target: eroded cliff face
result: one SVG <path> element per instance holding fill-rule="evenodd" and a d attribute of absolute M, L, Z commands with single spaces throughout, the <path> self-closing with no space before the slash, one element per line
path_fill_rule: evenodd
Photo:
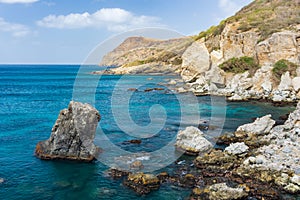
<path fill-rule="evenodd" d="M 283 31 L 275 33 L 263 41 L 259 41 L 259 35 L 253 31 L 238 33 L 233 25 L 230 24 L 225 26 L 224 30 L 218 38 L 218 46 L 221 48 L 210 51 L 209 42 L 202 39 L 195 42 L 185 51 L 182 57 L 183 61 L 181 74 L 183 79 L 188 82 L 189 90 L 199 95 L 204 94 L 224 95 L 229 97 L 230 100 L 263 99 L 270 99 L 274 101 L 295 101 L 300 98 L 299 87 L 300 74 L 296 72 L 296 76 L 292 76 L 289 72 L 282 74 L 280 81 L 275 82 L 272 70 L 274 65 L 278 60 L 285 59 L 300 66 L 300 29 L 293 31 Z M 251 76 L 248 71 L 239 74 L 227 73 L 220 69 L 219 66 L 223 62 L 232 58 L 238 58 L 243 56 L 247 56 L 255 58 L 261 67 Z"/>

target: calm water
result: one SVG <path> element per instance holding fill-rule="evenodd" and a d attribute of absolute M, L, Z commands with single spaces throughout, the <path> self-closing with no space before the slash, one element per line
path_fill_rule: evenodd
<path fill-rule="evenodd" d="M 15 65 L 0 65 L 0 176 L 6 180 L 0 186 L 0 199 L 12 200 L 17 199 L 125 199 L 183 199 L 189 195 L 189 190 L 166 185 L 162 185 L 161 189 L 143 197 L 139 197 L 133 192 L 122 186 L 121 180 L 111 180 L 106 174 L 107 167 L 99 161 L 91 164 L 56 161 L 41 161 L 34 156 L 35 145 L 38 141 L 47 139 L 60 110 L 66 108 L 73 95 L 73 87 L 79 66 L 55 65 L 27 66 Z M 113 144 L 122 149 L 133 152 L 145 151 L 150 153 L 163 147 L 176 136 L 178 129 L 190 125 L 195 125 L 199 123 L 194 115 L 195 107 L 199 109 L 201 120 L 210 120 L 215 129 L 207 134 L 210 139 L 221 132 L 231 131 L 241 124 L 249 122 L 255 117 L 271 113 L 275 119 L 281 115 L 289 112 L 293 107 L 275 108 L 266 103 L 224 103 L 223 98 L 197 97 L 198 104 L 194 104 L 186 94 L 178 95 L 186 101 L 187 113 L 183 114 L 188 116 L 183 123 L 180 119 L 183 115 L 180 111 L 180 103 L 177 96 L 166 89 L 161 91 L 143 92 L 145 88 L 161 87 L 159 83 L 168 81 L 169 77 L 129 76 L 116 88 L 116 84 L 120 80 L 121 76 L 102 76 L 97 86 L 94 105 L 100 111 L 102 118 L 99 127 Z M 147 126 L 151 121 L 149 111 L 152 105 L 159 104 L 163 106 L 166 112 L 166 121 L 163 128 L 154 136 L 142 139 L 142 145 L 128 145 L 123 142 L 136 137 L 125 134 L 119 123 L 125 115 L 121 114 L 119 121 L 115 120 L 113 116 L 112 107 L 119 112 L 126 110 L 126 99 L 130 104 L 129 113 L 135 123 L 140 126 Z M 76 99 L 89 101 L 93 89 L 89 81 L 100 77 L 86 73 L 95 70 L 95 67 L 86 67 L 83 74 L 76 77 L 86 81 L 87 85 L 78 85 L 76 90 L 87 91 L 82 95 L 73 97 Z M 139 91 L 134 93 L 128 100 L 124 94 L 129 93 L 127 89 L 138 83 L 142 83 L 146 80 L 151 80 L 150 83 L 138 87 Z M 116 102 L 111 103 L 111 96 L 115 88 L 121 93 L 116 92 Z M 161 170 L 171 171 L 177 164 L 173 164 Z M 130 122 L 122 124 L 122 127 L 131 126 Z M 164 116 L 160 113 L 155 113 L 155 116 Z M 226 117 L 225 126 L 221 121 Z M 161 121 L 160 117 L 156 117 L 157 121 Z M 100 144 L 102 139 L 97 137 Z M 224 116 L 224 108 L 226 108 L 226 112 Z"/>

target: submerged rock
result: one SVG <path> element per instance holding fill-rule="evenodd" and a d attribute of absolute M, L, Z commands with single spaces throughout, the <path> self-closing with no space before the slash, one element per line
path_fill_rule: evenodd
<path fill-rule="evenodd" d="M 191 127 L 187 127 L 185 130 L 179 131 L 176 142 L 175 146 L 180 150 L 186 151 L 185 152 L 186 154 L 193 155 L 197 155 L 200 153 L 207 151 L 212 148 L 212 144 L 205 138 L 203 132 L 201 132 L 198 128 L 190 126 Z"/>
<path fill-rule="evenodd" d="M 98 111 L 89 104 L 85 104 L 78 102 L 71 101 L 67 109 L 62 110 L 59 115 L 57 120 L 52 129 L 51 135 L 48 140 L 39 142 L 36 147 L 35 151 L 35 155 L 40 158 L 45 160 L 62 159 L 84 161 L 89 162 L 95 159 L 99 152 L 99 148 L 93 143 L 98 123 L 100 120 L 100 115 Z"/>

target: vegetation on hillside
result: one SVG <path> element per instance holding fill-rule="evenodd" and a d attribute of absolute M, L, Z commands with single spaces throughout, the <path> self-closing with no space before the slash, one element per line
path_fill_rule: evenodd
<path fill-rule="evenodd" d="M 158 55 L 159 56 L 154 57 L 150 57 L 144 60 L 135 60 L 131 62 L 125 64 L 121 67 L 129 67 L 141 65 L 149 63 L 158 62 L 162 62 L 166 64 L 179 65 L 183 64 L 182 63 L 182 60 L 181 55 L 179 55 L 173 52 L 163 52 Z"/>
<path fill-rule="evenodd" d="M 298 66 L 295 64 L 287 60 L 283 59 L 281 59 L 274 64 L 274 68 L 272 70 L 274 77 L 276 82 L 279 82 L 281 78 L 281 77 L 284 73 L 289 72 L 292 77 L 295 77 L 296 75 L 296 70 Z"/>
<path fill-rule="evenodd" d="M 226 72 L 237 73 L 242 73 L 246 71 L 249 71 L 250 76 L 253 76 L 258 68 L 259 68 L 259 66 L 256 60 L 252 57 L 249 57 L 245 56 L 243 57 L 235 58 L 235 57 L 228 60 L 222 63 L 219 67 Z"/>
<path fill-rule="evenodd" d="M 231 23 L 237 26 L 237 32 L 244 32 L 250 30 L 258 32 L 260 36 L 260 41 L 264 40 L 274 33 L 284 29 L 293 29 L 293 26 L 299 24 L 300 18 L 300 0 L 256 0 L 241 10 L 235 15 L 223 21 L 217 26 L 213 26 L 207 30 L 200 33 L 195 39 L 196 40 L 203 38 L 208 39 L 216 36 L 220 34 L 223 30 L 226 24 Z"/>

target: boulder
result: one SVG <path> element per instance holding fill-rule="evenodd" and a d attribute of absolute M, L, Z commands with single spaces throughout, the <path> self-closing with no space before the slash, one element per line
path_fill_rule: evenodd
<path fill-rule="evenodd" d="M 205 45 L 204 41 L 199 40 L 199 41 L 194 42 L 191 46 L 186 49 L 182 56 L 182 69 L 183 69 L 181 73 L 183 79 L 185 80 L 189 80 L 196 74 L 200 74 L 205 72 L 209 70 L 210 66 L 210 57 L 209 52 Z"/>
<path fill-rule="evenodd" d="M 212 148 L 213 145 L 205 138 L 203 132 L 201 132 L 198 128 L 190 126 L 191 127 L 188 127 L 184 130 L 179 131 L 179 133 L 178 133 L 175 145 L 179 150 L 183 150 L 186 154 L 192 155 L 196 155 L 203 152 L 207 151 Z"/>
<path fill-rule="evenodd" d="M 227 184 L 225 183 L 219 183 L 207 187 L 203 189 L 201 189 L 197 188 L 193 190 L 193 192 L 192 196 L 197 196 L 201 197 L 197 199 L 201 199 L 218 200 L 231 200 L 242 199 L 248 196 L 247 192 L 246 192 L 244 187 L 237 187 L 235 188 L 227 186 Z M 205 198 L 200 198 L 203 197 Z"/>
<path fill-rule="evenodd" d="M 99 148 L 95 146 L 93 142 L 95 137 L 97 125 L 100 120 L 100 115 L 98 111 L 89 104 L 85 104 L 78 102 L 71 101 L 67 109 L 62 110 L 59 115 L 54 125 L 49 139 L 38 143 L 35 150 L 35 155 L 40 158 L 45 160 L 62 159 L 82 161 L 90 162 L 90 161 L 94 160 L 99 152 Z"/>
<path fill-rule="evenodd" d="M 248 135 L 252 134 L 257 135 L 261 135 L 268 134 L 272 128 L 275 124 L 276 123 L 275 120 L 271 119 L 271 115 L 266 115 L 266 116 L 259 118 L 258 118 L 252 123 L 246 124 L 241 126 L 237 128 L 237 132 L 244 132 L 248 134 Z"/>
<path fill-rule="evenodd" d="M 230 153 L 228 154 L 239 155 L 246 153 L 249 149 L 250 148 L 246 145 L 245 144 L 244 142 L 240 142 L 236 143 L 233 143 L 229 145 L 229 146 L 225 148 L 225 152 Z"/>

